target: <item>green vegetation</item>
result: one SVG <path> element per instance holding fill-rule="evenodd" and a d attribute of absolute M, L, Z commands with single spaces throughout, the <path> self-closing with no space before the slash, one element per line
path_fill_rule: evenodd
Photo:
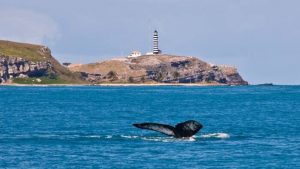
<path fill-rule="evenodd" d="M 45 48 L 43 46 L 30 44 L 21 43 L 6 41 L 0 40 L 0 55 L 3 55 L 9 57 L 20 57 L 27 60 L 36 61 L 44 61 L 48 60 L 51 56 L 50 54 L 50 50 L 47 49 L 49 48 Z M 44 52 L 43 49 L 43 47 L 44 48 Z"/>
<path fill-rule="evenodd" d="M 142 76 L 140 80 L 142 80 L 140 81 L 144 83 L 145 81 L 145 76 Z"/>
<path fill-rule="evenodd" d="M 173 75 L 174 79 L 178 79 L 176 78 L 180 77 L 180 73 L 178 71 L 174 71 L 176 72 L 173 72 Z"/>
<path fill-rule="evenodd" d="M 111 80 L 109 81 L 113 81 L 118 79 L 117 74 L 115 71 L 109 71 L 107 74 L 107 78 Z"/>
<path fill-rule="evenodd" d="M 130 83 L 134 83 L 134 79 L 131 75 L 128 79 L 129 84 Z"/>
<path fill-rule="evenodd" d="M 50 61 L 53 67 L 53 71 L 55 72 L 55 75 L 48 74 L 48 76 L 53 78 L 61 79 L 70 84 L 82 84 L 86 83 L 85 81 L 81 79 L 81 77 L 80 73 L 74 73 L 70 71 L 65 67 L 60 64 L 57 60 L 52 57 L 51 57 Z"/>
<path fill-rule="evenodd" d="M 28 78 L 15 78 L 13 79 L 13 83 L 22 84 L 68 84 L 70 83 L 64 80 L 59 78 L 56 78 L 52 79 L 54 78 L 45 77 L 41 77 L 35 78 L 32 77 Z"/>
<path fill-rule="evenodd" d="M 156 72 L 155 79 L 159 82 L 161 82 L 162 81 L 164 77 L 163 78 L 163 73 L 162 72 L 158 72 L 157 74 Z"/>

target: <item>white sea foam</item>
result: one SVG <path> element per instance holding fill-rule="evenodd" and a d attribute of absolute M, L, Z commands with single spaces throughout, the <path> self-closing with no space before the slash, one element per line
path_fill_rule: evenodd
<path fill-rule="evenodd" d="M 106 135 L 105 139 L 106 138 L 108 139 L 112 138 L 112 135 Z"/>
<path fill-rule="evenodd" d="M 84 137 L 91 138 L 101 138 L 101 136 L 97 135 L 89 135 L 91 136 L 86 136 Z"/>
<path fill-rule="evenodd" d="M 196 141 L 196 139 L 192 137 L 186 138 L 180 138 L 180 139 L 172 137 L 142 137 L 142 140 L 152 141 L 161 142 L 191 142 Z"/>
<path fill-rule="evenodd" d="M 190 142 L 196 141 L 195 137 L 190 137 L 186 140 L 188 141 L 192 141 Z"/>
<path fill-rule="evenodd" d="M 52 134 L 35 134 L 30 137 L 44 138 L 51 138 L 60 137 L 60 135 Z"/>
<path fill-rule="evenodd" d="M 173 138 L 165 137 L 146 137 L 136 136 L 132 135 L 134 136 L 126 135 L 121 135 L 122 138 L 131 139 L 139 139 L 149 141 L 154 141 L 167 142 L 171 139 Z"/>
<path fill-rule="evenodd" d="M 170 142 L 174 141 L 174 138 L 166 137 L 143 137 L 140 139 L 148 141 L 163 142 Z"/>
<path fill-rule="evenodd" d="M 132 139 L 138 138 L 138 136 L 133 136 L 121 135 L 121 137 L 130 139 L 134 138 Z"/>
<path fill-rule="evenodd" d="M 163 137 L 150 137 L 146 136 L 148 137 L 139 136 L 131 135 L 133 136 L 127 135 L 121 135 L 122 138 L 131 139 L 139 139 L 147 141 L 164 142 L 191 142 L 196 141 L 195 137 L 183 138 L 166 137 L 162 136 Z"/>
<path fill-rule="evenodd" d="M 130 139 L 139 139 L 147 141 L 162 142 L 193 142 L 198 140 L 202 138 L 214 138 L 225 139 L 230 138 L 230 135 L 226 133 L 206 133 L 208 134 L 203 134 L 199 136 L 195 136 L 186 138 L 182 138 L 166 137 L 150 137 L 131 135 L 120 135 L 121 138 Z M 110 138 L 112 137 L 106 136 L 106 138 Z"/>
<path fill-rule="evenodd" d="M 230 135 L 226 133 L 210 133 L 208 134 L 204 134 L 199 137 L 202 138 L 219 138 L 223 139 L 230 138 Z"/>

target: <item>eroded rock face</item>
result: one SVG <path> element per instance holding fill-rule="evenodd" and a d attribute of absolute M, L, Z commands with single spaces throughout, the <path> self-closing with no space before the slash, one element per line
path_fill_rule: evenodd
<path fill-rule="evenodd" d="M 87 80 L 93 83 L 98 83 L 110 81 L 111 82 L 130 82 L 141 83 L 148 82 L 171 83 L 211 83 L 233 85 L 247 85 L 248 83 L 242 78 L 234 67 L 212 65 L 194 57 L 166 55 L 148 55 L 146 56 L 142 56 L 135 58 L 131 58 L 120 60 L 111 60 L 98 63 L 69 67 L 71 71 L 78 72 L 84 72 Z M 114 72 L 114 79 L 108 77 L 108 72 Z"/>
<path fill-rule="evenodd" d="M 152 65 L 147 68 L 147 76 L 151 79 L 161 82 L 168 83 L 172 83 L 176 82 L 183 83 L 214 83 L 234 85 L 247 85 L 248 83 L 242 79 L 242 78 L 234 67 L 226 66 L 213 66 L 200 60 L 196 58 L 184 57 L 183 60 L 172 61 L 168 62 L 167 60 L 157 65 Z"/>
<path fill-rule="evenodd" d="M 23 77 L 21 78 L 28 77 L 38 77 L 43 76 L 47 74 L 47 71 L 52 70 L 52 66 L 50 61 L 37 62 L 29 61 L 23 59 L 19 57 L 14 58 L 10 58 L 5 56 L 0 56 L 0 83 L 4 83 L 6 82 L 10 79 L 17 77 Z"/>
<path fill-rule="evenodd" d="M 102 80 L 100 79 L 104 78 L 100 75 L 102 74 L 85 73 L 87 72 L 80 72 L 81 74 L 81 76 L 83 79 L 92 83 L 96 83 L 98 82 Z"/>

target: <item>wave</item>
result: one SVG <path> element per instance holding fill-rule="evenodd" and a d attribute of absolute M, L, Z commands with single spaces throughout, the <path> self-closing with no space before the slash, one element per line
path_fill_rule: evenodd
<path fill-rule="evenodd" d="M 101 136 L 99 135 L 87 135 L 89 136 L 85 136 L 83 137 L 90 138 L 101 138 Z"/>
<path fill-rule="evenodd" d="M 165 136 L 149 136 L 127 135 L 76 135 L 78 134 L 73 135 L 69 135 L 49 134 L 44 134 L 22 135 L 17 135 L 13 136 L 1 137 L 0 140 L 3 139 L 10 139 L 19 140 L 17 139 L 26 140 L 36 140 L 34 139 L 43 140 L 101 140 L 109 140 L 113 141 L 130 140 L 150 141 L 159 142 L 191 142 L 200 141 L 204 139 L 210 138 L 221 139 L 225 139 L 230 138 L 230 135 L 226 133 L 207 133 L 205 134 L 199 135 L 187 138 L 177 138 Z"/>
<path fill-rule="evenodd" d="M 121 135 L 122 138 L 129 139 L 139 139 L 147 141 L 167 142 L 177 142 L 179 141 L 192 142 L 208 138 L 225 139 L 231 138 L 229 137 L 231 136 L 227 133 L 206 133 L 208 134 L 204 134 L 187 138 L 181 138 L 167 137 L 161 136 L 163 137 L 153 137 L 137 136 L 125 135 Z"/>
<path fill-rule="evenodd" d="M 204 134 L 197 137 L 204 138 L 218 138 L 225 139 L 230 138 L 230 135 L 226 133 L 207 133 L 209 134 Z"/>
<path fill-rule="evenodd" d="M 163 137 L 156 136 L 158 137 L 153 137 L 137 136 L 133 136 L 121 135 L 122 138 L 129 139 L 137 139 L 147 141 L 163 142 L 170 142 L 185 141 L 196 141 L 195 139 L 191 137 L 189 138 L 182 138 L 180 139 L 172 137 L 167 137 L 161 136 Z"/>
<path fill-rule="evenodd" d="M 122 138 L 133 139 L 135 139 L 139 137 L 140 136 L 132 136 L 128 135 L 130 136 L 125 135 L 121 135 Z"/>

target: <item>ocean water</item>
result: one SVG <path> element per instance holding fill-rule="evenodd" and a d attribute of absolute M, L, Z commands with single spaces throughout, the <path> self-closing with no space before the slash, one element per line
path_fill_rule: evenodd
<path fill-rule="evenodd" d="M 168 168 L 172 169 L 180 168 L 300 168 L 300 86 L 256 86 L 234 87 L 185 87 L 171 86 L 149 87 L 8 87 L 1 86 L 0 91 L 0 168 Z M 204 127 L 194 138 L 186 139 L 176 139 L 156 132 L 138 129 L 132 126 L 133 123 L 146 122 L 156 122 L 174 125 L 189 119 L 193 119 L 202 123 Z"/>

